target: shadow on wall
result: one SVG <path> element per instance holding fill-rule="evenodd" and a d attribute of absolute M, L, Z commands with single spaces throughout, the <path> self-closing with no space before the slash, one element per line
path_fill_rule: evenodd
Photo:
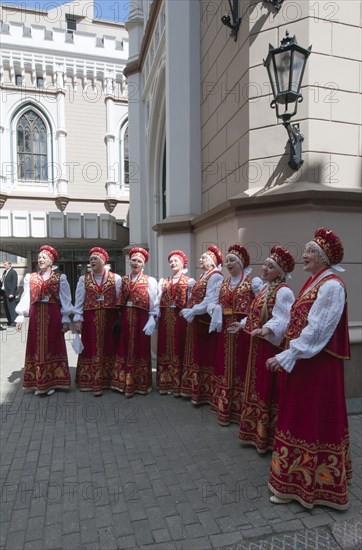
<path fill-rule="evenodd" d="M 337 187 L 341 187 L 342 185 L 338 178 L 338 166 L 334 163 L 326 163 L 325 158 L 321 158 L 310 163 L 307 160 L 297 172 L 292 169 L 288 166 L 289 154 L 289 143 L 287 143 L 285 149 L 285 154 L 283 154 L 264 187 L 255 194 L 256 197 L 285 184 L 297 183 L 299 182 L 324 185 L 336 184 Z"/>

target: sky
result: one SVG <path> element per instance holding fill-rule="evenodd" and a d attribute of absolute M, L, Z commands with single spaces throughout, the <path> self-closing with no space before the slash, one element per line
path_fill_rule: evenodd
<path fill-rule="evenodd" d="M 95 18 L 108 20 L 114 22 L 124 22 L 128 17 L 130 4 L 133 0 L 93 0 L 94 4 L 94 14 Z M 18 7 L 24 7 L 33 8 L 41 10 L 49 10 L 54 9 L 58 6 L 67 3 L 66 0 L 0 0 L 0 4 L 14 5 Z"/>

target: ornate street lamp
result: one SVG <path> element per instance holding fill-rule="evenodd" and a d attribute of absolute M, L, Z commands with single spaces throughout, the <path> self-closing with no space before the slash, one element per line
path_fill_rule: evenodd
<path fill-rule="evenodd" d="M 272 4 L 275 10 L 276 10 L 278 13 L 281 8 L 284 1 L 285 0 L 263 0 L 263 2 L 268 4 Z"/>
<path fill-rule="evenodd" d="M 226 26 L 231 29 L 230 36 L 234 37 L 234 41 L 236 41 L 240 24 L 241 22 L 241 18 L 239 18 L 239 11 L 238 0 L 228 0 L 230 8 L 230 12 L 226 13 L 221 19 L 222 23 Z"/>
<path fill-rule="evenodd" d="M 230 11 L 223 15 L 221 19 L 222 23 L 226 26 L 231 29 L 230 37 L 233 37 L 236 42 L 240 25 L 242 18 L 239 18 L 239 0 L 228 0 Z M 281 8 L 284 0 L 261 0 L 266 4 L 272 5 L 274 9 L 278 12 Z"/>
<path fill-rule="evenodd" d="M 303 99 L 300 90 L 307 60 L 311 52 L 312 45 L 307 49 L 303 48 L 297 44 L 296 37 L 289 37 L 288 31 L 286 31 L 286 36 L 282 39 L 280 48 L 275 48 L 270 44 L 267 59 L 263 61 L 267 69 L 274 99 L 271 103 L 271 107 L 276 109 L 276 114 L 277 118 L 281 118 L 288 133 L 290 145 L 290 156 L 289 165 L 293 170 L 298 170 L 303 163 L 302 156 L 302 142 L 304 138 L 299 129 L 299 124 L 291 124 L 290 120 L 297 112 L 298 105 Z M 282 106 L 284 109 L 281 113 Z"/>

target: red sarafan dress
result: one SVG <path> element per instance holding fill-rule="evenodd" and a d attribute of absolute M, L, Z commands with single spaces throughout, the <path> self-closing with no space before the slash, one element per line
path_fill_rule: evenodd
<path fill-rule="evenodd" d="M 281 351 L 280 344 L 283 338 L 290 319 L 290 310 L 294 301 L 294 295 L 285 283 L 280 281 L 274 285 L 266 284 L 252 302 L 249 314 L 245 324 L 245 336 L 248 340 L 248 350 L 244 398 L 241 409 L 239 437 L 242 443 L 254 445 L 258 451 L 262 453 L 273 448 L 275 427 L 278 412 L 279 394 L 282 375 L 280 371 L 274 372 L 266 369 L 266 361 Z M 273 343 L 267 339 L 259 336 L 251 336 L 251 331 L 264 327 L 269 328 L 273 335 Z"/>
<path fill-rule="evenodd" d="M 243 274 L 238 284 L 231 290 L 231 277 L 221 283 L 218 302 L 222 309 L 222 330 L 217 335 L 217 344 L 212 385 L 212 394 L 211 409 L 217 412 L 219 424 L 227 425 L 231 422 L 240 422 L 241 405 L 244 391 L 246 368 L 246 363 L 243 359 L 247 351 L 248 342 L 246 336 L 241 332 L 234 334 L 227 331 L 232 322 L 239 322 L 247 315 L 254 296 L 252 289 L 251 277 Z"/>
<path fill-rule="evenodd" d="M 155 279 L 141 272 L 133 281 L 130 275 L 122 276 L 122 285 L 117 304 L 121 307 L 121 325 L 119 341 L 117 347 L 115 365 L 113 369 L 111 388 L 123 392 L 130 397 L 135 393 L 146 394 L 150 392 L 152 388 L 151 345 L 151 337 L 146 335 L 143 330 L 148 321 L 149 315 L 153 310 L 157 294 L 157 283 Z"/>
<path fill-rule="evenodd" d="M 195 315 L 192 321 L 187 327 L 184 359 L 182 372 L 181 391 L 181 395 L 185 397 L 191 397 L 192 403 L 197 404 L 210 403 L 212 396 L 212 381 L 214 366 L 217 343 L 217 333 L 209 333 L 210 317 L 206 312 L 211 302 L 216 303 L 219 290 L 223 277 L 219 270 L 215 268 L 200 277 L 193 286 L 187 308 L 195 308 L 195 310 L 205 311 L 205 313 L 199 313 Z"/>
<path fill-rule="evenodd" d="M 65 342 L 62 326 L 62 322 L 69 322 L 69 315 L 72 310 L 69 285 L 65 275 L 51 270 L 50 275 L 38 273 L 28 274 L 24 280 L 24 291 L 16 310 L 19 315 L 29 315 L 28 335 L 25 356 L 25 361 L 23 389 L 34 389 L 41 393 L 46 393 L 52 389 L 69 389 L 71 381 Z"/>
<path fill-rule="evenodd" d="M 116 303 L 116 278 L 121 278 L 110 271 L 104 271 L 102 278 L 98 283 L 93 273 L 89 273 L 79 279 L 76 294 L 76 301 L 74 309 L 76 313 L 74 320 L 78 320 L 79 313 L 83 315 L 83 323 L 81 336 L 84 349 L 78 357 L 75 382 L 81 391 L 92 391 L 96 394 L 102 393 L 103 389 L 110 388 L 116 352 L 116 342 L 113 336 L 113 327 L 118 317 L 118 309 Z"/>
<path fill-rule="evenodd" d="M 290 323 L 286 333 L 287 350 L 275 356 L 286 371 L 279 402 L 279 409 L 269 481 L 269 487 L 276 496 L 295 499 L 308 509 L 317 504 L 339 509 L 348 508 L 347 482 L 352 476 L 348 423 L 345 400 L 343 359 L 350 359 L 346 297 L 344 282 L 328 269 L 313 284 L 305 285 L 292 307 Z"/>
<path fill-rule="evenodd" d="M 172 393 L 176 396 L 180 395 L 181 387 L 181 378 L 185 347 L 187 324 L 186 320 L 180 315 L 180 310 L 186 307 L 190 282 L 194 283 L 194 280 L 182 273 L 175 283 L 174 277 L 164 278 L 160 283 L 160 292 L 159 305 L 160 315 L 158 325 L 157 362 L 156 383 L 157 387 L 161 393 Z"/>

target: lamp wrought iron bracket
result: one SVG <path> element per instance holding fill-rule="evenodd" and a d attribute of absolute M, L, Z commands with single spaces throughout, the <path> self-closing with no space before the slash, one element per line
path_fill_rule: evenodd
<path fill-rule="evenodd" d="M 290 167 L 294 170 L 298 170 L 304 162 L 302 158 L 302 143 L 304 140 L 304 135 L 300 132 L 300 128 L 299 123 L 290 124 L 292 123 L 288 120 L 283 122 L 283 125 L 286 129 L 288 134 L 290 146 L 290 158 L 288 163 Z"/>
<path fill-rule="evenodd" d="M 276 12 L 280 12 L 279 11 L 281 8 L 284 1 L 285 0 L 263 0 L 263 2 L 267 4 L 271 4 L 274 8 Z"/>
<path fill-rule="evenodd" d="M 231 29 L 230 36 L 234 38 L 234 41 L 236 41 L 241 21 L 241 18 L 239 18 L 239 5 L 238 0 L 228 0 L 230 8 L 230 12 L 226 13 L 221 19 L 221 22 L 226 26 Z"/>

